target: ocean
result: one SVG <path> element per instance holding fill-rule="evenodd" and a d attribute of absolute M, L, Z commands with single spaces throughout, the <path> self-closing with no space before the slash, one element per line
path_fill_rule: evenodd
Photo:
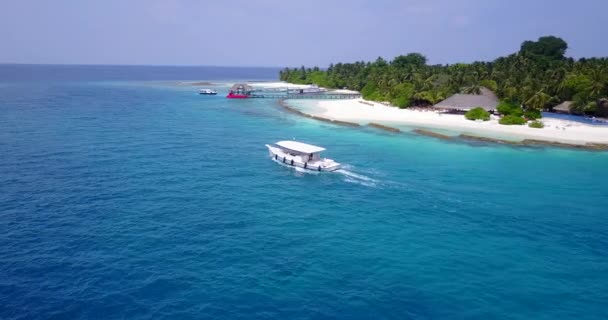
<path fill-rule="evenodd" d="M 279 69 L 255 68 L 0 65 L 0 319 L 607 319 L 608 310 L 608 153 L 554 148 L 524 148 L 494 144 L 449 142 L 407 133 L 389 134 L 378 130 L 342 127 L 286 113 L 274 100 L 225 100 L 228 83 L 245 80 L 276 80 Z M 264 144 L 292 138 L 328 148 L 324 155 L 346 165 L 337 173 L 306 173 L 271 162 Z M 189 80 L 220 82 L 218 96 L 198 96 L 198 87 L 182 84 Z"/>

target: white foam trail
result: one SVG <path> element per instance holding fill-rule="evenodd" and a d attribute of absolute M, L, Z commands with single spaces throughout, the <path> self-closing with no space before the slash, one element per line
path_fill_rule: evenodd
<path fill-rule="evenodd" d="M 344 175 L 345 177 L 344 181 L 348 182 L 362 185 L 370 187 L 376 187 L 378 182 L 378 181 L 370 177 L 360 174 L 344 169 L 340 169 L 335 171 L 337 173 Z M 345 168 L 349 168 L 348 166 L 344 166 Z"/>
<path fill-rule="evenodd" d="M 372 183 L 358 180 L 349 178 L 345 178 L 344 181 L 350 183 L 362 185 L 368 187 L 373 187 L 373 188 L 377 187 L 376 183 Z"/>
<path fill-rule="evenodd" d="M 347 182 L 352 182 L 356 181 L 360 182 L 359 184 L 387 187 L 411 188 L 408 184 L 391 180 L 391 176 L 385 173 L 386 172 L 379 171 L 374 168 L 362 168 L 351 166 L 352 165 L 343 164 L 341 169 L 336 171 L 343 174 L 347 178 L 351 180 Z"/>
<path fill-rule="evenodd" d="M 340 174 L 344 176 L 344 181 L 369 187 L 377 187 L 378 180 L 371 178 L 371 177 L 348 170 L 349 169 L 353 169 L 353 167 L 349 165 L 343 165 L 342 168 L 332 172 L 324 172 L 330 174 Z M 321 172 L 309 170 L 302 168 L 293 166 L 286 164 L 281 161 L 276 160 L 272 157 L 272 161 L 273 161 L 285 167 L 291 168 L 300 174 L 313 174 L 315 175 L 323 173 Z"/>
<path fill-rule="evenodd" d="M 370 182 L 377 182 L 376 180 L 367 176 L 359 174 L 343 169 L 339 169 L 339 170 L 334 171 L 341 174 L 342 174 L 353 179 Z"/>

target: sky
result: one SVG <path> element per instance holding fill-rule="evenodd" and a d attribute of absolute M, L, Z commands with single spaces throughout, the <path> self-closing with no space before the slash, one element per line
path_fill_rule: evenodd
<path fill-rule="evenodd" d="M 98 0 L 0 0 L 0 63 L 182 65 L 255 66 L 326 66 L 331 63 L 375 60 L 379 55 L 388 60 L 398 55 L 413 52 L 424 53 L 431 64 L 438 64 L 492 60 L 517 51 L 524 40 L 534 40 L 543 35 L 560 36 L 569 43 L 568 57 L 608 56 L 608 35 L 605 14 L 608 10 L 608 0 L 355 0 L 343 1 L 321 0 L 294 1 L 276 0 Z"/>

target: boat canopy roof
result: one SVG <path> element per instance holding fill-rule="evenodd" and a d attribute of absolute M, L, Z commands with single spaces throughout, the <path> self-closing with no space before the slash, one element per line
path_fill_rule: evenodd
<path fill-rule="evenodd" d="M 253 91 L 253 87 L 247 84 L 242 84 L 236 83 L 238 84 L 234 84 L 230 89 L 230 90 L 235 91 Z"/>
<path fill-rule="evenodd" d="M 325 148 L 295 141 L 280 141 L 275 144 L 278 146 L 293 151 L 307 154 L 314 153 L 318 153 L 325 150 Z"/>

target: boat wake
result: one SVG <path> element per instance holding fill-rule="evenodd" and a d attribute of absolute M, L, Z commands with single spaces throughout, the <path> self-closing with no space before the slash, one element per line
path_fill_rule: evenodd
<path fill-rule="evenodd" d="M 340 174 L 344 177 L 344 181 L 369 187 L 378 187 L 378 182 L 377 180 L 362 174 L 356 173 L 348 169 L 353 169 L 349 166 L 342 166 L 344 167 L 334 172 Z"/>
<path fill-rule="evenodd" d="M 343 165 L 342 168 L 332 172 L 320 172 L 312 170 L 308 170 L 303 168 L 291 166 L 280 161 L 273 159 L 271 160 L 275 162 L 282 166 L 287 168 L 294 169 L 298 176 L 301 176 L 307 174 L 313 175 L 326 174 L 330 175 L 337 174 L 343 177 L 343 181 L 350 183 L 362 185 L 368 187 L 377 187 L 380 185 L 380 181 L 370 177 L 363 174 L 354 172 L 354 167 L 347 165 Z"/>

